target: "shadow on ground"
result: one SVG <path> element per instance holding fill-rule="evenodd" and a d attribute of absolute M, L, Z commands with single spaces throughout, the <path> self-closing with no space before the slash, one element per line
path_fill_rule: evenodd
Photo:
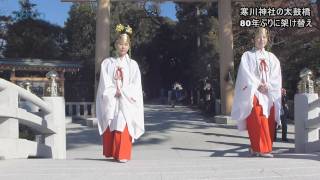
<path fill-rule="evenodd" d="M 143 136 L 143 139 L 138 139 L 135 143 L 135 145 L 156 144 L 164 143 L 165 139 L 155 138 L 147 138 L 148 135 L 152 134 L 152 132 L 156 132 L 165 134 L 169 130 L 173 128 L 203 129 L 210 128 L 204 124 L 204 120 L 200 113 L 194 110 L 181 106 L 174 108 L 164 105 L 145 105 L 145 128 L 146 132 Z M 67 137 L 67 149 L 79 148 L 90 144 L 101 145 L 101 138 L 98 132 L 98 128 L 90 128 L 82 126 L 80 127 L 72 127 L 68 128 Z M 83 122 L 77 123 L 83 125 Z"/>

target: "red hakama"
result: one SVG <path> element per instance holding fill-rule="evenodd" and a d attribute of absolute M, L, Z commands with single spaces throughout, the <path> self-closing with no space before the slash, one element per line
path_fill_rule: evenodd
<path fill-rule="evenodd" d="M 116 130 L 111 132 L 108 126 L 107 130 L 103 133 L 103 155 L 107 157 L 112 157 L 117 160 L 129 160 L 131 159 L 132 139 L 129 133 L 127 125 L 126 125 L 124 130 L 123 132 L 117 131 Z"/>
<path fill-rule="evenodd" d="M 254 95 L 253 106 L 252 110 L 250 114 L 247 118 L 247 126 L 249 137 L 251 144 L 251 148 L 254 152 L 263 153 L 270 153 L 272 150 L 272 145 L 274 137 L 275 125 L 275 120 L 274 107 L 273 105 L 270 111 L 269 118 L 267 118 L 264 116 L 262 111 L 262 107 L 259 103 L 258 99 Z"/>

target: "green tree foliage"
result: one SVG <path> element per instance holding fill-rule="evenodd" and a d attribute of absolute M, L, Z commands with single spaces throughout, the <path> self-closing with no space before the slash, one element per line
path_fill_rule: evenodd
<path fill-rule="evenodd" d="M 94 58 L 95 48 L 95 41 L 96 13 L 96 7 L 94 4 L 86 3 L 74 3 L 71 7 L 69 13 L 69 17 L 65 24 L 66 43 L 64 48 L 65 52 L 64 53 L 66 58 L 76 60 L 91 60 Z"/>
<path fill-rule="evenodd" d="M 13 12 L 15 19 L 15 20 L 19 21 L 27 19 L 37 19 L 40 15 L 40 14 L 35 8 L 36 6 L 37 5 L 32 3 L 28 0 L 19 0 L 20 9 L 19 11 L 15 11 Z"/>
<path fill-rule="evenodd" d="M 14 58 L 44 58 L 42 59 L 56 58 L 60 57 L 62 49 L 61 48 L 64 38 L 61 27 L 54 25 L 42 20 L 25 19 L 16 22 L 11 25 L 9 25 L 6 37 L 5 38 L 7 44 L 4 53 L 5 57 Z"/>
<path fill-rule="evenodd" d="M 6 40 L 5 40 L 7 35 L 8 27 L 8 25 L 12 23 L 12 18 L 9 16 L 0 16 L 0 58 L 4 57 L 3 52 L 6 46 Z"/>
<path fill-rule="evenodd" d="M 199 85 L 199 80 L 205 79 L 209 78 L 211 82 L 219 79 L 219 73 L 218 44 L 218 38 L 217 3 L 177 3 L 176 7 L 178 22 L 176 27 L 179 39 L 181 43 L 178 47 L 180 63 L 179 64 L 182 70 L 180 74 L 181 81 L 190 89 Z M 214 82 L 217 84 L 217 81 Z"/>
<path fill-rule="evenodd" d="M 11 24 L 7 25 L 7 30 L 4 38 L 6 42 L 4 53 L 4 57 L 15 58 L 42 58 L 46 59 L 51 58 L 56 58 L 60 57 L 62 49 L 64 38 L 61 27 L 53 25 L 48 22 L 38 19 L 39 14 L 35 8 L 36 5 L 29 2 L 29 0 L 25 0 L 23 1 L 19 1 L 20 5 L 20 10 L 13 13 L 15 21 Z"/>
<path fill-rule="evenodd" d="M 154 4 L 137 3 L 127 2 L 113 2 L 111 8 L 111 27 L 113 27 L 111 33 L 111 42 L 110 46 L 112 47 L 111 51 L 113 56 L 115 55 L 115 51 L 114 44 L 117 34 L 114 28 L 119 23 L 130 25 L 133 29 L 133 34 L 131 40 L 131 57 L 137 61 L 140 67 L 142 74 L 144 90 L 150 96 L 154 96 L 161 86 L 162 80 L 158 73 L 157 75 L 155 72 L 159 72 L 159 66 L 157 67 L 155 65 L 159 59 L 161 55 L 156 49 L 155 44 L 158 44 L 155 40 L 156 35 L 161 23 L 162 19 L 158 16 L 159 10 L 156 3 Z M 160 83 L 153 83 L 158 82 Z"/>
<path fill-rule="evenodd" d="M 178 43 L 176 33 L 175 27 L 175 23 L 168 19 L 161 20 L 161 25 L 154 34 L 154 38 L 152 39 L 152 43 L 146 44 L 142 44 L 139 50 L 137 50 L 140 54 L 144 53 L 147 59 L 148 66 L 148 70 L 145 77 L 145 83 L 149 90 L 149 96 L 159 96 L 159 89 L 164 88 L 169 88 L 171 84 L 173 79 L 177 77 L 176 75 L 180 72 L 177 68 L 176 64 L 178 51 L 176 51 Z"/>
<path fill-rule="evenodd" d="M 64 30 L 66 37 L 66 42 L 63 47 L 64 51 L 63 59 L 77 61 L 82 63 L 82 68 L 80 72 L 75 74 L 66 74 L 66 99 L 69 101 L 94 101 L 94 69 L 95 47 L 96 14 L 96 7 L 95 3 L 74 3 L 71 7 L 69 13 L 69 17 L 66 22 Z"/>
<path fill-rule="evenodd" d="M 4 16 L 0 15 L 0 58 L 2 58 L 4 57 L 4 53 L 3 55 L 6 45 L 6 39 L 8 27 L 8 25 L 12 23 L 12 18 L 9 16 Z M 5 71 L 0 71 L 0 77 L 7 79 L 9 79 L 9 72 Z M 0 13 L 1 15 L 1 10 Z"/>
<path fill-rule="evenodd" d="M 131 47 L 134 58 L 134 54 L 140 45 L 152 43 L 152 40 L 156 31 L 158 27 L 157 25 L 153 23 L 152 18 L 158 18 L 156 17 L 151 17 L 146 13 L 148 13 L 145 9 L 143 3 L 121 2 L 113 2 L 111 8 L 111 25 L 112 29 L 111 34 L 111 39 L 112 55 L 115 55 L 115 51 L 114 44 L 117 34 L 115 31 L 115 26 L 120 23 L 130 25 L 133 29 L 133 34 L 131 39 L 132 41 Z M 141 59 L 137 59 L 137 61 L 144 61 Z"/>

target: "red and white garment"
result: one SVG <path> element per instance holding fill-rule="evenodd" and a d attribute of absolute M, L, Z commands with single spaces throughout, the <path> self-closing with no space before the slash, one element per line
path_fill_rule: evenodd
<path fill-rule="evenodd" d="M 265 50 L 259 50 L 254 48 L 250 51 L 247 51 L 242 55 L 237 77 L 235 88 L 235 94 L 232 109 L 231 115 L 233 120 L 237 120 L 238 130 L 246 130 L 247 126 L 246 118 L 248 117 L 252 110 L 254 97 L 255 95 L 262 108 L 262 112 L 265 117 L 268 118 L 270 114 L 270 108 L 274 105 L 275 116 L 275 120 L 277 124 L 281 124 L 280 118 L 281 102 L 281 96 L 282 80 L 280 63 L 277 57 L 272 53 Z M 264 94 L 258 91 L 258 87 L 263 82 L 267 84 L 268 89 L 268 93 Z"/>
<path fill-rule="evenodd" d="M 99 85 L 96 98 L 96 114 L 98 121 L 98 125 L 100 136 L 107 130 L 109 126 L 111 132 L 116 130 L 117 131 L 123 132 L 127 124 L 128 131 L 133 140 L 138 139 L 144 132 L 144 122 L 143 101 L 140 70 L 136 61 L 130 59 L 128 55 L 121 59 L 119 58 L 108 58 L 103 61 L 101 65 L 101 69 Z M 115 97 L 117 89 L 121 92 L 121 97 Z M 120 75 L 123 78 L 115 78 Z"/>

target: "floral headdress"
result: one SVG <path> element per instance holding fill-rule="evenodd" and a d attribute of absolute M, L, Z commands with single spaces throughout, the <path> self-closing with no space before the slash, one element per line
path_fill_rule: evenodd
<path fill-rule="evenodd" d="M 132 33 L 132 28 L 128 25 L 125 26 L 121 24 L 117 24 L 116 27 L 116 29 L 115 29 L 117 33 L 122 34 L 126 34 L 131 35 Z"/>

